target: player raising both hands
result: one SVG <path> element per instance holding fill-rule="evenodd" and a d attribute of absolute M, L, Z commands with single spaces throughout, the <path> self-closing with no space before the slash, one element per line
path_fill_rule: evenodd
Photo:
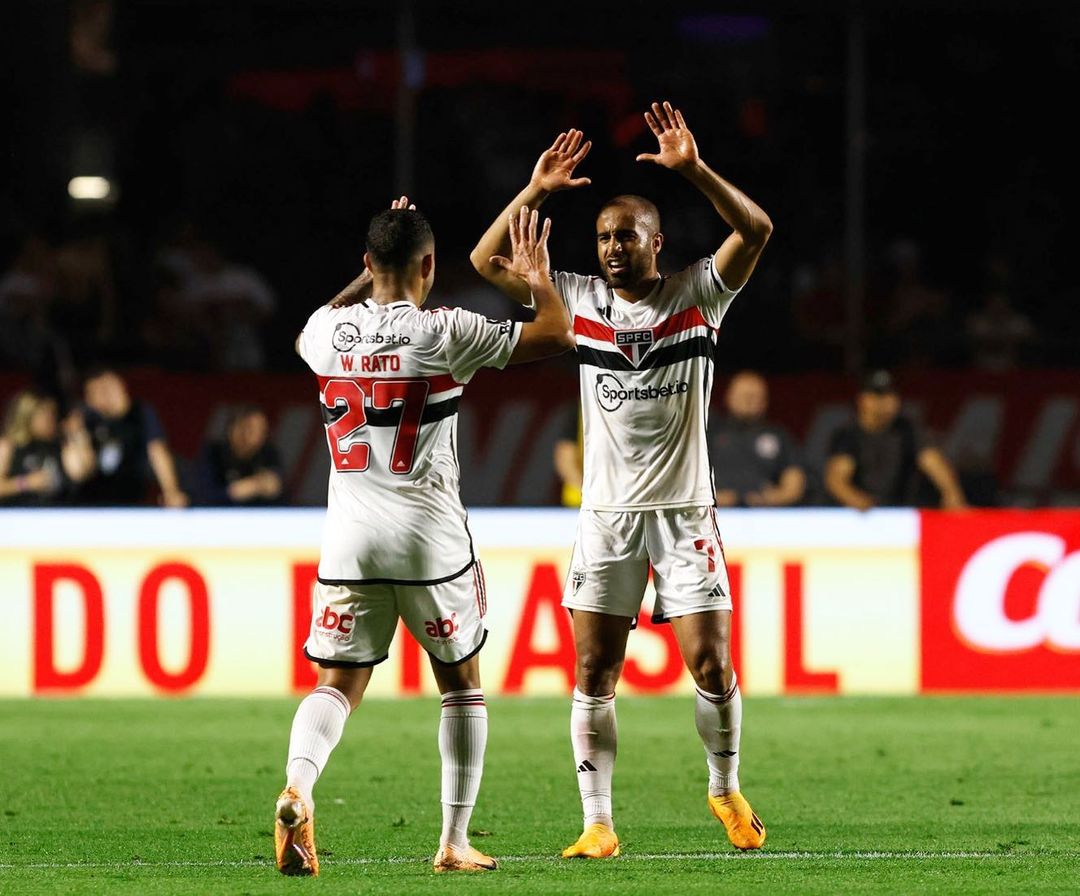
<path fill-rule="evenodd" d="M 706 427 L 718 328 L 730 303 L 749 277 L 772 231 L 770 219 L 755 203 L 706 165 L 680 111 L 665 102 L 645 113 L 646 123 L 658 141 L 658 151 L 637 157 L 679 173 L 699 189 L 733 231 L 712 255 L 669 277 L 659 275 L 657 261 L 664 243 L 657 206 L 640 196 L 620 195 L 602 205 L 595 226 L 601 277 L 559 272 L 552 275 L 572 317 L 580 365 L 584 444 L 583 498 L 577 538 L 563 602 L 572 612 L 577 655 L 576 681 L 571 714 L 571 734 L 586 829 L 563 856 L 601 858 L 619 853 L 612 817 L 611 784 L 616 752 L 615 690 L 622 668 L 627 637 L 637 617 L 651 566 L 657 594 L 653 618 L 670 622 L 696 686 L 696 721 L 709 768 L 708 804 L 736 848 L 758 848 L 765 840 L 765 829 L 740 792 L 738 776 L 742 703 L 730 658 L 731 592 L 713 509 L 714 493 L 706 446 Z M 508 208 L 537 207 L 553 192 L 587 185 L 590 180 L 572 175 L 591 147 L 579 131 L 569 131 L 540 156 L 530 181 Z M 487 230 L 470 257 L 483 277 L 523 304 L 531 301 L 528 289 L 488 259 L 503 250 L 510 236 L 503 213 Z"/>
<path fill-rule="evenodd" d="M 306 655 L 319 666 L 318 686 L 299 704 L 290 733 L 286 786 L 275 805 L 276 866 L 286 875 L 317 875 L 319 868 L 314 836 L 314 786 L 367 686 L 373 667 L 386 659 L 399 617 L 427 653 L 443 701 L 438 740 L 442 763 L 443 828 L 434 865 L 436 871 L 495 870 L 495 860 L 470 847 L 467 831 L 482 776 L 488 719 L 480 683 L 478 654 L 485 640 L 486 592 L 460 498 L 455 429 L 459 397 L 476 370 L 541 358 L 565 351 L 573 345 L 563 301 L 551 281 L 547 249 L 550 221 L 537 235 L 537 213 L 524 207 L 508 216 L 509 256 L 490 261 L 536 296 L 537 314 L 533 322 L 492 321 L 462 309 L 420 310 L 435 280 L 434 237 L 424 217 L 403 197 L 370 221 L 363 274 L 307 321 L 296 348 L 316 376 L 331 458 L 328 507 Z"/>

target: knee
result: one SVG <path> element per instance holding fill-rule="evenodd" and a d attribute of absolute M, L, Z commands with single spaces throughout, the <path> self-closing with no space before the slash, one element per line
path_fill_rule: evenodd
<path fill-rule="evenodd" d="M 604 696 L 614 692 L 621 672 L 622 660 L 608 657 L 598 653 L 589 653 L 578 656 L 576 674 L 577 680 L 576 685 L 579 690 L 590 696 Z"/>
<path fill-rule="evenodd" d="M 730 688 L 733 678 L 733 674 L 729 652 L 725 649 L 704 651 L 692 658 L 689 664 L 690 671 L 698 687 L 707 692 L 715 694 L 721 694 Z"/>
<path fill-rule="evenodd" d="M 320 670 L 318 686 L 331 687 L 343 694 L 349 702 L 351 709 L 355 710 L 361 701 L 368 681 L 370 677 L 370 669 L 353 669 L 325 668 Z"/>
<path fill-rule="evenodd" d="M 451 665 L 443 663 L 432 656 L 431 661 L 431 667 L 441 694 L 454 691 L 480 689 L 481 685 L 479 662 L 477 655 L 465 662 Z"/>

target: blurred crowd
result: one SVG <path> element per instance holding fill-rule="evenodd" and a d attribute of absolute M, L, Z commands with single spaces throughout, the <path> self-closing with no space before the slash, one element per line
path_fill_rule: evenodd
<path fill-rule="evenodd" d="M 25 390 L 8 399 L 0 440 L 0 506 L 142 506 L 154 502 L 166 507 L 209 506 L 267 507 L 288 503 L 280 455 L 272 443 L 267 412 L 252 403 L 231 407 L 220 435 L 206 441 L 193 461 L 175 458 L 156 409 L 150 401 L 132 395 L 123 375 L 111 367 L 93 367 L 83 376 L 79 400 L 61 413 L 61 402 L 49 393 Z M 875 507 L 932 506 L 951 509 L 1001 504 L 995 477 L 986 464 L 953 465 L 923 425 L 906 413 L 891 373 L 880 369 L 864 377 L 855 393 L 852 420 L 833 431 L 823 463 L 814 463 L 782 422 L 770 418 L 768 384 L 763 374 L 745 370 L 732 376 L 722 396 L 723 408 L 711 416 L 708 437 L 718 507 L 844 506 L 864 511 Z M 553 462 L 564 506 L 580 505 L 582 477 L 581 423 L 576 403 L 554 448 Z"/>
<path fill-rule="evenodd" d="M 162 506 L 177 508 L 189 506 L 272 506 L 282 502 L 283 486 L 279 454 L 269 440 L 269 422 L 263 410 L 250 404 L 232 409 L 220 438 L 206 442 L 190 475 L 182 478 L 157 412 L 150 402 L 133 397 L 122 375 L 109 367 L 91 369 L 83 379 L 82 401 L 61 417 L 59 402 L 53 396 L 28 390 L 16 394 L 9 402 L 0 437 L 0 505 L 22 507 L 71 506 L 142 506 L 153 493 Z"/>
<path fill-rule="evenodd" d="M 864 377 L 854 397 L 854 419 L 832 432 L 823 464 L 813 464 L 785 426 L 768 416 L 768 386 L 765 377 L 754 371 L 741 371 L 732 377 L 723 396 L 724 410 L 709 419 L 708 440 L 718 507 L 760 507 L 839 506 L 865 511 L 877 507 L 937 507 L 956 510 L 969 506 L 995 507 L 1001 502 L 993 473 L 983 464 L 956 470 L 925 427 L 903 412 L 903 402 L 890 372 L 878 369 Z M 583 474 L 581 422 L 577 414 L 568 420 L 554 451 L 554 464 L 562 485 L 562 504 L 570 506 L 580 505 Z"/>
<path fill-rule="evenodd" d="M 143 363 L 174 370 L 221 371 L 282 369 L 292 363 L 290 352 L 277 350 L 289 343 L 296 313 L 282 315 L 275 287 L 255 268 L 233 260 L 189 223 L 155 247 L 144 269 L 132 269 L 122 244 L 104 220 L 87 220 L 69 234 L 51 237 L 33 231 L 15 237 L 8 267 L 0 275 L 0 369 L 27 371 L 71 389 L 78 371 L 93 363 Z M 1055 356 L 1054 340 L 1015 306 L 1007 261 L 989 258 L 983 284 L 974 286 L 969 296 L 957 297 L 934 285 L 923 272 L 920 247 L 900 238 L 881 251 L 867 301 L 867 354 L 891 368 L 958 367 L 1003 372 Z M 843 268 L 834 256 L 818 262 L 794 265 L 788 290 L 777 272 L 762 277 L 740 310 L 751 317 L 766 308 L 770 317 L 771 364 L 793 370 L 839 370 L 843 367 L 845 306 Z M 517 310 L 477 277 L 464 259 L 440 258 L 438 302 L 459 305 L 489 316 L 504 316 Z M 789 313 L 776 319 L 777 305 L 787 303 Z M 760 293 L 776 289 L 781 296 Z M 679 228 L 679 214 L 670 223 Z"/>

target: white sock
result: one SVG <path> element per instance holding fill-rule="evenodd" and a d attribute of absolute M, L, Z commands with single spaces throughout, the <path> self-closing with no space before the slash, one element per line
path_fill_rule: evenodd
<path fill-rule="evenodd" d="M 704 745 L 709 771 L 709 796 L 717 796 L 739 791 L 738 771 L 742 713 L 742 703 L 737 681 L 733 680 L 732 685 L 725 694 L 717 695 L 696 688 L 695 719 L 698 731 Z"/>
<path fill-rule="evenodd" d="M 333 687 L 321 686 L 312 691 L 298 706 L 292 725 L 286 769 L 288 786 L 296 788 L 310 809 L 314 808 L 312 792 L 316 782 L 327 762 L 332 751 L 339 741 L 351 709 L 349 702 L 343 693 Z"/>
<path fill-rule="evenodd" d="M 439 746 L 442 763 L 441 797 L 443 813 L 443 826 L 440 841 L 441 846 L 449 845 L 462 849 L 469 847 L 468 826 L 476 801 L 481 781 L 488 730 L 488 717 L 482 689 L 466 689 L 443 694 L 439 734 Z"/>
<path fill-rule="evenodd" d="M 597 697 L 587 695 L 574 688 L 570 724 L 571 737 L 582 803 L 585 827 L 597 823 L 613 828 L 612 807 L 612 780 L 617 748 L 617 730 L 614 694 Z"/>

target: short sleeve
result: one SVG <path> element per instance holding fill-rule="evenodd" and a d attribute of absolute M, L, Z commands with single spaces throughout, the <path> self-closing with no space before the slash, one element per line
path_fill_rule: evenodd
<path fill-rule="evenodd" d="M 264 470 L 272 471 L 280 474 L 282 465 L 277 447 L 267 441 L 260 450 L 258 456 L 259 459 L 258 464 L 259 469 Z"/>
<path fill-rule="evenodd" d="M 803 465 L 799 448 L 787 430 L 782 427 L 777 427 L 776 434 L 780 443 L 780 451 L 778 457 L 778 464 L 780 472 L 790 467 L 802 467 Z"/>
<path fill-rule="evenodd" d="M 311 368 L 315 368 L 315 360 L 318 350 L 320 336 L 325 330 L 330 310 L 329 306 L 322 306 L 311 315 L 300 334 L 297 345 L 300 356 Z M 326 345 L 330 345 L 330 339 L 325 339 L 321 342 Z"/>
<path fill-rule="evenodd" d="M 580 274 L 558 271 L 552 271 L 551 277 L 554 287 L 562 299 L 572 320 L 576 313 L 576 309 L 588 293 L 593 278 Z"/>
<path fill-rule="evenodd" d="M 480 367 L 503 368 L 507 364 L 520 336 L 521 323 L 510 320 L 493 320 L 460 308 L 435 311 L 444 330 L 444 349 L 451 375 L 458 383 L 467 383 Z"/>
<path fill-rule="evenodd" d="M 855 436 L 853 430 L 849 427 L 843 427 L 835 432 L 830 440 L 827 455 L 829 457 L 846 455 L 847 456 L 856 457 L 857 451 Z"/>
<path fill-rule="evenodd" d="M 687 267 L 679 276 L 684 279 L 694 298 L 696 306 L 700 309 L 708 324 L 713 327 L 719 327 L 724 316 L 739 290 L 732 290 L 727 287 L 715 267 L 714 257 L 709 256 Z"/>
<path fill-rule="evenodd" d="M 148 445 L 149 443 L 160 440 L 165 440 L 165 432 L 159 417 L 154 407 L 148 403 L 142 402 L 142 409 L 143 437 L 144 444 Z"/>

